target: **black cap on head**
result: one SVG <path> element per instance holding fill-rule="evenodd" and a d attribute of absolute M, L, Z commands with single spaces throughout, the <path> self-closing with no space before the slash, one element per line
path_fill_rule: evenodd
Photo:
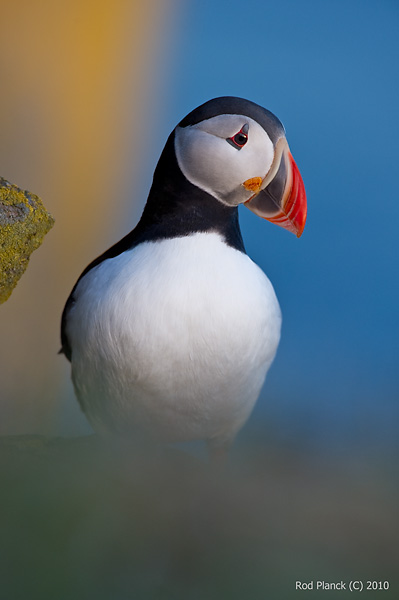
<path fill-rule="evenodd" d="M 219 115 L 228 114 L 235 114 L 247 116 L 251 118 L 261 125 L 265 130 L 274 144 L 285 134 L 284 127 L 278 118 L 271 112 L 257 104 L 248 100 L 231 96 L 225 96 L 210 100 L 201 105 L 189 113 L 179 124 L 180 128 L 194 125 L 205 120 Z"/>

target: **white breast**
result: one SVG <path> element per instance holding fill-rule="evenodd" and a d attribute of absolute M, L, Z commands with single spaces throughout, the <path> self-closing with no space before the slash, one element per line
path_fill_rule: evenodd
<path fill-rule="evenodd" d="M 68 316 L 67 333 L 72 349 L 72 375 L 77 395 L 94 429 L 128 431 L 138 428 L 164 441 L 179 441 L 202 439 L 222 441 L 232 438 L 248 417 L 256 401 L 279 342 L 281 321 L 280 310 L 272 285 L 262 271 L 244 254 L 226 245 L 217 233 L 198 233 L 185 237 L 144 243 L 94 268 L 80 281 L 75 292 L 76 302 Z"/>

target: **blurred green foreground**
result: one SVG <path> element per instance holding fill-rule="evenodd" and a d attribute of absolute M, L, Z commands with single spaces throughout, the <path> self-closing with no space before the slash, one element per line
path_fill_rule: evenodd
<path fill-rule="evenodd" d="M 205 461 L 173 448 L 150 452 L 124 446 L 111 448 L 93 436 L 71 439 L 28 436 L 0 437 L 1 508 L 0 513 L 0 599 L 77 600 L 81 599 L 110 600 L 154 599 L 209 600 L 216 599 L 241 600 L 336 597 L 345 598 L 350 592 L 295 592 L 295 581 L 389 580 L 389 591 L 363 593 L 368 598 L 399 598 L 398 544 L 397 487 L 388 468 L 356 460 L 335 462 L 298 449 L 277 449 L 258 442 L 234 451 L 224 470 L 210 466 Z"/>

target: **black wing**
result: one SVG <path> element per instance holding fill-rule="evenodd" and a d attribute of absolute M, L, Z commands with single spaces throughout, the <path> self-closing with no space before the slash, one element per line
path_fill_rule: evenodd
<path fill-rule="evenodd" d="M 81 279 L 92 269 L 100 264 L 107 259 L 116 257 L 125 251 L 131 249 L 141 241 L 140 236 L 137 236 L 139 227 L 137 227 L 118 242 L 90 263 L 84 270 L 75 284 L 67 300 L 62 314 L 61 323 L 61 341 L 62 347 L 58 354 L 64 354 L 69 361 L 71 361 L 72 351 L 66 332 L 66 328 L 69 312 L 75 302 L 74 293 Z"/>

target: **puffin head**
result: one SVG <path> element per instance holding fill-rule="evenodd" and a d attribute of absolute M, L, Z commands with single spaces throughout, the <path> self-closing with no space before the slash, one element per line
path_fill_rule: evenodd
<path fill-rule="evenodd" d="M 256 214 L 300 236 L 305 226 L 307 208 L 304 184 L 297 166 L 290 152 L 282 123 L 269 111 L 250 101 L 234 97 L 221 97 L 209 101 L 192 111 L 179 123 L 174 132 L 174 149 L 179 168 L 188 181 L 229 207 L 244 204 Z"/>

